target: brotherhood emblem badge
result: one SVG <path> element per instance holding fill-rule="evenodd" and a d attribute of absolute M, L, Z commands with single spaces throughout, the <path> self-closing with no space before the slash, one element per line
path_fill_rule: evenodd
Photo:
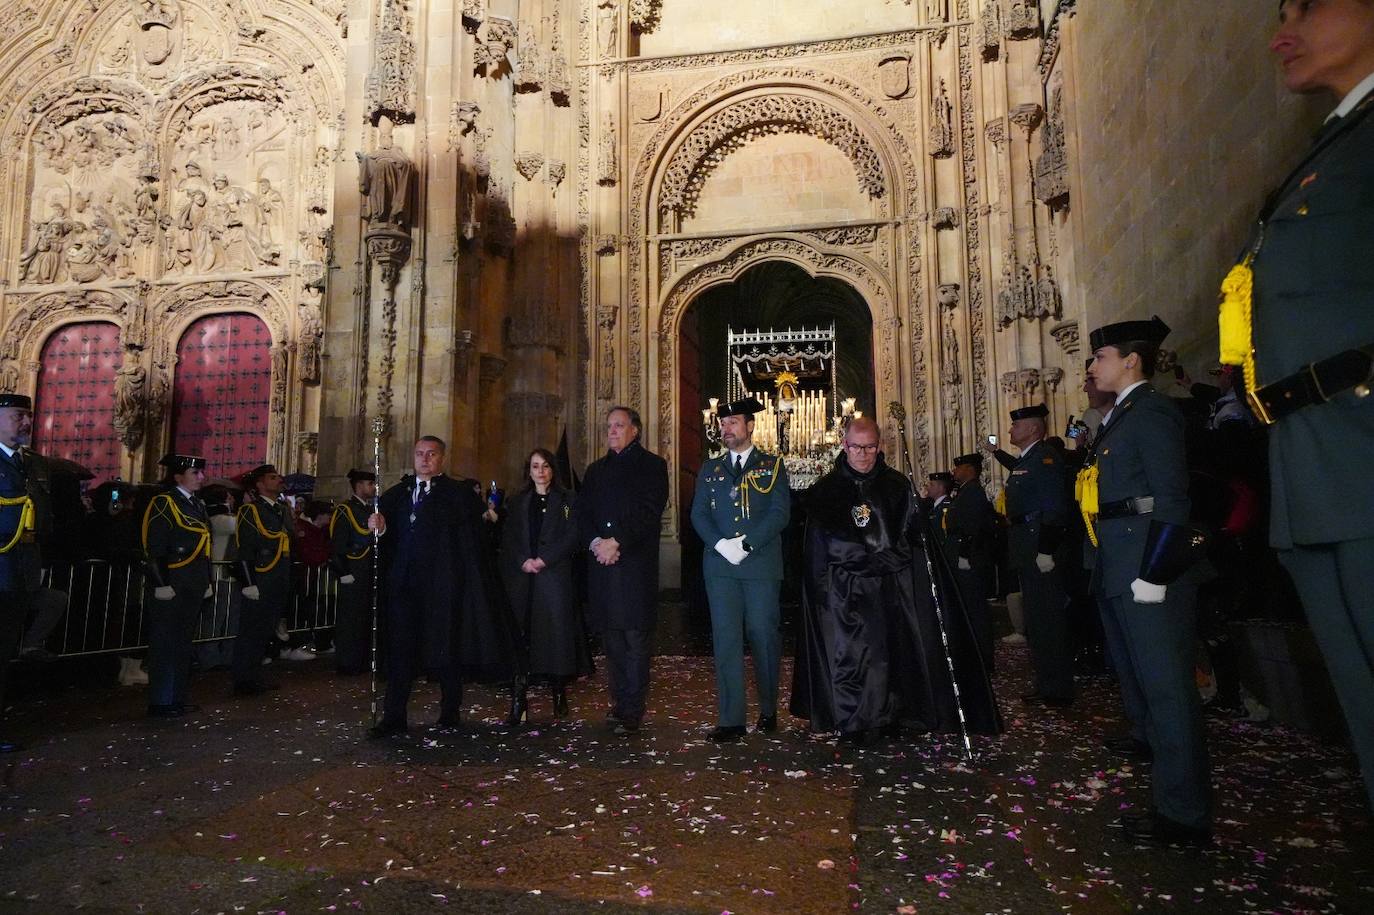
<path fill-rule="evenodd" d="M 869 524 L 872 516 L 872 508 L 866 503 L 862 503 L 851 508 L 851 514 L 857 527 L 864 528 Z"/>

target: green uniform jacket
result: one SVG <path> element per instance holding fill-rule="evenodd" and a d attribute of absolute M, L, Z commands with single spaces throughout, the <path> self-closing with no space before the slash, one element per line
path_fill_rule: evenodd
<path fill-rule="evenodd" d="M 699 472 L 691 513 L 693 526 L 705 544 L 704 576 L 744 579 L 783 579 L 781 535 L 790 518 L 791 494 L 783 461 L 777 456 L 765 454 L 754 448 L 738 480 L 729 465 L 730 453 L 708 460 Z M 713 548 L 718 541 L 743 535 L 751 552 L 738 566 L 730 564 Z"/>
<path fill-rule="evenodd" d="M 1098 468 L 1099 505 L 1105 505 L 1129 498 L 1151 496 L 1155 499 L 1152 513 L 1097 521 L 1096 527 L 1099 545 L 1095 580 L 1106 597 L 1129 595 L 1131 582 L 1140 576 L 1148 533 L 1152 520 L 1183 525 L 1189 521 L 1188 473 L 1184 440 L 1185 419 L 1175 403 L 1146 383 L 1134 389 L 1112 412 L 1109 423 L 1100 431 L 1093 445 L 1093 457 Z"/>
<path fill-rule="evenodd" d="M 17 451 L 13 460 L 0 453 L 0 496 L 8 500 L 20 500 L 27 496 L 34 506 L 33 531 L 20 531 L 23 508 L 22 500 L 0 506 L 0 556 L 0 591 L 26 592 L 39 588 L 42 564 L 39 541 L 52 531 L 53 522 L 48 487 L 47 463 L 41 456 L 22 448 Z"/>
<path fill-rule="evenodd" d="M 1014 565 L 1023 566 L 1034 562 L 1037 554 L 1055 554 L 1062 544 L 1064 531 L 1073 509 L 1065 480 L 1067 471 L 1062 452 L 1041 440 L 1014 462 L 1010 469 L 1005 486 L 1006 513 L 1011 526 L 1008 538 L 1009 558 Z"/>
<path fill-rule="evenodd" d="M 1315 145 L 1271 200 L 1272 213 L 1262 227 L 1262 242 L 1255 260 L 1254 330 L 1258 383 L 1264 386 L 1345 350 L 1374 343 L 1374 98 L 1371 94 Z M 1359 399 L 1346 392 L 1328 403 L 1306 407 L 1279 421 L 1271 431 L 1272 520 L 1271 541 L 1276 548 L 1374 538 L 1374 475 L 1368 470 L 1374 449 L 1374 395 Z"/>
<path fill-rule="evenodd" d="M 239 561 L 244 586 L 279 580 L 290 581 L 290 531 L 287 507 L 282 502 L 269 503 L 261 499 L 252 499 L 244 504 L 238 512 L 236 535 L 236 557 Z"/>
<path fill-rule="evenodd" d="M 335 508 L 330 522 L 331 556 L 330 565 L 338 577 L 353 574 L 358 583 L 371 587 L 373 570 L 372 548 L 374 543 L 373 535 L 367 528 L 368 519 L 372 512 L 372 506 L 353 495 L 347 500 L 339 503 Z"/>
<path fill-rule="evenodd" d="M 969 561 L 974 570 L 989 574 L 993 564 L 993 545 L 995 534 L 995 513 L 980 483 L 975 479 L 959 486 L 953 497 L 947 500 L 948 508 L 944 514 L 943 522 L 946 551 L 952 564 L 961 558 Z"/>
<path fill-rule="evenodd" d="M 153 497 L 145 511 L 142 527 L 142 544 L 153 583 L 191 591 L 198 599 L 211 580 L 211 535 L 208 516 L 203 505 L 186 497 L 179 488 L 173 487 Z"/>

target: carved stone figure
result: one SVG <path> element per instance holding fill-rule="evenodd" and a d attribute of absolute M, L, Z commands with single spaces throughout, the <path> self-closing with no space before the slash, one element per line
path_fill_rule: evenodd
<path fill-rule="evenodd" d="M 619 18 L 618 0 L 598 0 L 597 7 L 597 36 L 600 55 L 603 59 L 613 59 L 619 57 L 619 44 L 618 40 Z"/>
<path fill-rule="evenodd" d="M 960 357 L 958 338 L 952 318 L 943 322 L 942 339 L 942 380 L 947 384 L 957 384 L 960 379 L 959 363 Z"/>
<path fill-rule="evenodd" d="M 373 228 L 385 227 L 409 233 L 411 226 L 411 185 L 415 172 L 414 165 L 405 154 L 393 146 L 392 130 L 388 121 L 382 120 L 377 147 L 371 154 L 358 154 L 360 169 L 360 192 L 366 197 L 361 213 Z"/>
<path fill-rule="evenodd" d="M 1055 89 L 1042 134 L 1042 150 L 1035 163 L 1034 176 L 1036 198 L 1054 208 L 1061 208 L 1066 204 L 1069 192 L 1067 177 L 1067 161 L 1062 104 L 1063 89 L 1061 85 Z"/>
<path fill-rule="evenodd" d="M 931 119 L 928 138 L 928 151 L 933 157 L 942 158 L 952 155 L 953 151 L 954 131 L 952 119 L 952 107 L 949 97 L 945 80 L 941 78 L 938 83 L 938 88 L 932 99 L 931 110 Z"/>
<path fill-rule="evenodd" d="M 960 300 L 960 292 L 961 288 L 959 284 L 947 283 L 938 285 L 937 294 L 937 302 L 943 309 L 950 310 L 957 308 Z"/>
<path fill-rule="evenodd" d="M 518 55 L 518 65 L 515 71 L 515 85 L 518 92 L 536 92 L 541 89 L 544 76 L 544 67 L 541 50 L 538 43 L 534 23 L 525 22 L 520 25 Z"/>
<path fill-rule="evenodd" d="M 264 177 L 259 179 L 256 197 L 258 239 L 260 244 L 265 250 L 274 247 L 276 235 L 274 225 L 280 220 L 284 206 L 284 199 L 281 193 L 273 187 L 269 178 Z"/>
<path fill-rule="evenodd" d="M 320 308 L 314 302 L 306 301 L 300 304 L 298 313 L 299 325 L 299 333 L 297 343 L 300 377 L 303 382 L 314 383 L 320 381 L 320 346 L 323 334 L 323 322 Z"/>
<path fill-rule="evenodd" d="M 597 317 L 598 325 L 601 329 L 600 364 L 598 373 L 597 396 L 604 400 L 612 400 L 614 393 L 615 371 L 615 349 L 614 331 L 618 308 L 612 305 L 603 305 L 598 310 Z"/>
<path fill-rule="evenodd" d="M 224 266 L 232 270 L 256 270 L 260 265 L 273 263 L 276 256 L 260 244 L 256 231 L 250 231 L 247 222 L 247 213 L 255 208 L 252 196 L 243 188 L 231 185 L 226 175 L 218 173 L 211 182 L 215 196 L 211 205 L 212 230 L 219 232 L 219 246 L 222 254 Z"/>
<path fill-rule="evenodd" d="M 34 223 L 33 227 L 35 235 L 33 245 L 21 255 L 19 262 L 21 283 L 48 284 L 56 282 L 62 267 L 68 237 L 74 230 L 77 224 L 68 218 L 66 205 L 54 201 L 51 205 L 52 215 L 48 220 Z"/>
<path fill-rule="evenodd" d="M 887 97 L 893 99 L 900 99 L 906 96 L 910 89 L 910 67 L 911 55 L 907 53 L 890 54 L 879 63 L 879 72 L 881 88 Z"/>
<path fill-rule="evenodd" d="M 999 59 L 1002 37 L 1002 24 L 1000 4 L 1000 0 L 985 0 L 980 14 L 977 35 L 977 39 L 984 61 L 993 61 Z"/>
<path fill-rule="evenodd" d="M 618 161 L 618 137 L 614 113 L 604 112 L 602 120 L 602 128 L 598 143 L 598 183 L 603 186 L 614 186 L 618 179 L 619 166 Z"/>
<path fill-rule="evenodd" d="M 269 407 L 270 412 L 276 414 L 284 413 L 286 409 L 286 396 L 288 384 L 288 350 L 285 343 L 275 343 L 269 349 L 271 372 L 272 389 Z"/>
<path fill-rule="evenodd" d="M 20 383 L 20 371 L 17 365 L 12 362 L 8 362 L 0 367 L 0 392 L 9 393 L 13 393 L 17 391 Z"/>
<path fill-rule="evenodd" d="M 132 452 L 137 449 L 143 438 L 143 422 L 147 405 L 147 372 L 141 363 L 139 350 L 128 348 L 124 353 L 122 365 L 117 371 L 114 386 L 114 414 L 112 422 L 126 449 Z"/>
<path fill-rule="evenodd" d="M 211 222 L 206 192 L 193 187 L 175 221 L 176 235 L 175 262 L 185 271 L 195 273 L 206 273 L 212 271 L 221 260 L 219 240 Z"/>

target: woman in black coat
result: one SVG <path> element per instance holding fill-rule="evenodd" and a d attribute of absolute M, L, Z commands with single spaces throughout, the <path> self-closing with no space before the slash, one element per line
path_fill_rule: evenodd
<path fill-rule="evenodd" d="M 515 727 L 527 717 L 527 684 L 535 680 L 549 683 L 556 718 L 567 716 L 566 683 L 589 671 L 590 663 L 573 575 L 573 558 L 577 550 L 577 533 L 573 513 L 573 494 L 554 481 L 554 455 L 543 448 L 535 449 L 526 460 L 527 485 L 507 503 L 499 562 L 508 597 L 528 655 L 528 678 L 516 679 L 508 724 Z"/>

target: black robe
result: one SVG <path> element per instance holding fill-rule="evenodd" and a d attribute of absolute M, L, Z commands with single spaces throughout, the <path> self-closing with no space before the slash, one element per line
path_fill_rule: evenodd
<path fill-rule="evenodd" d="M 804 551 L 801 618 L 790 710 L 798 717 L 810 719 L 812 731 L 860 732 L 900 721 L 919 730 L 958 732 L 959 721 L 924 554 L 914 525 L 923 524 L 908 480 L 882 460 L 867 475 L 854 471 L 843 454 L 834 468 L 805 493 L 803 503 L 807 517 Z M 968 621 L 939 551 L 932 553 L 952 656 L 969 731 L 993 734 L 1001 730 L 1001 718 Z"/>
<path fill-rule="evenodd" d="M 415 639 L 421 667 L 432 670 L 456 662 L 466 681 L 506 681 L 524 668 L 514 623 L 482 522 L 485 505 L 476 480 L 434 477 L 430 493 L 414 511 L 415 522 L 410 521 L 415 480 L 409 474 L 383 494 L 379 503 L 387 525 L 381 544 L 382 580 L 388 602 L 408 590 L 423 592 L 425 609 L 421 632 L 406 635 L 393 626 L 391 637 Z"/>

